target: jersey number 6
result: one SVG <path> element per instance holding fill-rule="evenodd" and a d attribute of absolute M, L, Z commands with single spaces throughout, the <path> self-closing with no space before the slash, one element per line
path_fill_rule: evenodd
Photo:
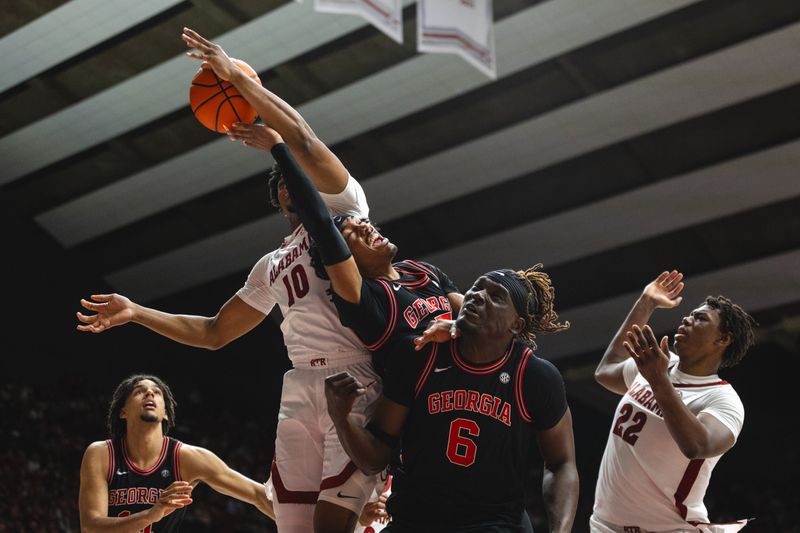
<path fill-rule="evenodd" d="M 447 458 L 454 464 L 464 467 L 470 467 L 475 461 L 477 450 L 477 444 L 471 439 L 480 435 L 480 429 L 477 423 L 472 420 L 461 418 L 457 418 L 451 422 L 450 427 L 447 449 Z"/>

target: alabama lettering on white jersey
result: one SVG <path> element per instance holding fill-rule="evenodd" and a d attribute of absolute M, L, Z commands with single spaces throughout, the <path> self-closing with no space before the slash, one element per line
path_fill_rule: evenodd
<path fill-rule="evenodd" d="M 619 526 L 635 526 L 648 531 L 697 531 L 689 523 L 708 523 L 708 516 L 703 500 L 713 469 L 721 456 L 691 460 L 685 457 L 670 434 L 649 384 L 639 373 L 633 360 L 629 359 L 624 366 L 624 378 L 628 390 L 618 404 L 601 464 L 595 497 L 594 516 L 605 522 Z M 684 403 L 693 414 L 707 413 L 713 416 L 729 429 L 736 439 L 744 422 L 744 408 L 738 395 L 730 384 L 715 375 L 699 377 L 688 375 L 678 370 L 678 356 L 670 353 L 670 379 Z"/>
<path fill-rule="evenodd" d="M 358 337 L 349 329 L 342 326 L 330 296 L 330 282 L 319 278 L 314 272 L 308 251 L 312 239 L 301 225 L 285 238 L 281 247 L 265 255 L 253 267 L 244 285 L 236 294 L 249 305 L 267 315 L 277 303 L 283 315 L 281 328 L 289 357 L 294 365 L 316 366 L 314 361 L 322 361 L 322 365 L 329 366 L 338 359 L 350 359 L 354 356 L 368 354 Z M 339 194 L 320 194 L 328 209 L 335 215 L 349 215 L 367 218 L 369 210 L 363 189 L 353 177 L 349 176 L 346 188 Z"/>

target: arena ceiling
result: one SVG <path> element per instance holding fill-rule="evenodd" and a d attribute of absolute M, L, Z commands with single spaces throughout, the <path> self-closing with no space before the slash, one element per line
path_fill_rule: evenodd
<path fill-rule="evenodd" d="M 405 257 L 423 258 L 437 264 L 465 289 L 480 272 L 497 266 L 524 267 L 541 262 L 555 281 L 560 316 L 573 322 L 572 330 L 540 342 L 542 355 L 556 360 L 601 351 L 643 285 L 664 269 L 678 268 L 687 275 L 686 303 L 679 310 L 661 313 L 653 324 L 665 331 L 708 293 L 725 293 L 756 314 L 768 329 L 791 327 L 800 308 L 800 6 L 796 0 L 548 0 L 494 0 L 498 77 L 493 82 L 455 56 L 416 53 L 414 1 L 404 1 L 405 44 L 398 45 L 356 17 L 313 13 L 313 2 L 226 0 L 94 0 L 5 2 L 0 27 L 0 114 L 0 200 L 3 213 L 7 291 L 24 311 L 15 328 L 41 336 L 37 295 L 55 284 L 74 312 L 78 297 L 102 287 L 154 305 L 189 312 L 196 301 L 214 309 L 241 285 L 254 261 L 280 243 L 288 228 L 267 204 L 265 174 L 271 159 L 200 127 L 187 105 L 188 85 L 198 65 L 183 55 L 182 26 L 192 27 L 255 67 L 265 85 L 294 105 L 364 185 L 374 219 Z M 72 330 L 72 314 L 57 319 Z"/>

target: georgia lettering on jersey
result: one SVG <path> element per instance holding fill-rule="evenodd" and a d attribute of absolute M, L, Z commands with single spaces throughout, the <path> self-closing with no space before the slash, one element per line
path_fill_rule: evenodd
<path fill-rule="evenodd" d="M 424 362 L 424 355 L 414 351 L 413 339 L 419 336 L 434 319 L 452 319 L 451 307 L 447 295 L 459 291 L 444 272 L 430 264 L 409 260 L 392 264 L 400 276 L 397 280 L 372 279 L 364 278 L 362 283 L 361 300 L 358 304 L 350 303 L 334 294 L 334 301 L 342 324 L 354 330 L 366 348 L 373 352 L 373 360 L 376 371 L 383 376 L 388 357 L 410 357 Z"/>
<path fill-rule="evenodd" d="M 183 443 L 169 437 L 164 437 L 161 453 L 154 465 L 145 470 L 136 467 L 128 456 L 124 440 L 115 441 L 109 440 L 105 441 L 109 451 L 109 466 L 107 475 L 108 485 L 108 517 L 125 517 L 151 508 L 157 501 L 163 491 L 175 481 L 180 481 L 180 449 Z M 150 524 L 141 531 L 145 533 L 172 533 L 177 531 L 186 509 L 182 508 L 174 511 L 154 524 Z"/>
<path fill-rule="evenodd" d="M 434 345 L 421 373 L 414 376 L 404 376 L 404 370 L 396 369 L 403 361 L 391 362 L 384 393 L 388 399 L 412 409 L 403 434 L 403 459 L 394 476 L 394 491 L 389 503 L 389 513 L 432 524 L 445 519 L 450 526 L 491 520 L 506 521 L 509 527 L 518 525 L 524 506 L 522 499 L 524 478 L 533 451 L 535 430 L 552 428 L 568 408 L 560 373 L 550 363 L 535 357 L 526 345 L 515 340 L 494 362 L 476 367 L 460 354 L 457 340 Z M 465 510 L 464 501 L 470 502 Z"/>

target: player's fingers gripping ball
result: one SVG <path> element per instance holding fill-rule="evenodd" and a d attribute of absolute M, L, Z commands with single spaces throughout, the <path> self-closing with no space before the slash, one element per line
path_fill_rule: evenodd
<path fill-rule="evenodd" d="M 209 129 L 224 135 L 234 122 L 253 123 L 258 116 L 256 111 L 244 98 L 232 84 L 219 78 L 209 66 L 204 64 L 195 75 L 192 81 L 189 92 L 189 99 L 192 111 L 199 122 Z M 250 77 L 261 83 L 257 74 L 246 62 L 236 59 L 231 59 L 237 66 Z"/>

